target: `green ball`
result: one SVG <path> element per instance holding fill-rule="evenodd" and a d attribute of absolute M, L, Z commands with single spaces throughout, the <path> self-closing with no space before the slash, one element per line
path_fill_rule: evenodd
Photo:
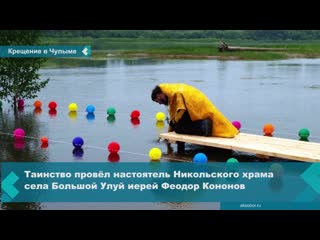
<path fill-rule="evenodd" d="M 227 170 L 230 171 L 238 171 L 239 169 L 239 161 L 235 158 L 229 158 L 226 162 Z"/>
<path fill-rule="evenodd" d="M 239 164 L 239 161 L 235 158 L 229 158 L 227 161 L 227 163 L 231 163 L 229 164 L 235 163 Z"/>
<path fill-rule="evenodd" d="M 107 110 L 107 114 L 109 115 L 113 115 L 117 112 L 116 111 L 114 107 L 109 107 Z"/>
<path fill-rule="evenodd" d="M 310 133 L 308 129 L 304 128 L 303 128 L 299 130 L 299 137 L 303 139 L 307 139 L 309 137 Z"/>

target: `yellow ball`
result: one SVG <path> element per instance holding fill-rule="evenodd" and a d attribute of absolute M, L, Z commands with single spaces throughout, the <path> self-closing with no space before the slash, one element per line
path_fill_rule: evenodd
<path fill-rule="evenodd" d="M 68 105 L 70 106 L 68 108 L 70 109 L 68 110 L 72 112 L 77 111 L 78 107 L 76 103 L 72 103 Z"/>
<path fill-rule="evenodd" d="M 160 149 L 158 148 L 152 148 L 149 152 L 149 156 L 152 161 L 160 161 L 160 159 L 162 155 L 162 153 Z"/>
<path fill-rule="evenodd" d="M 156 120 L 159 121 L 164 121 L 166 117 L 164 113 L 162 112 L 158 112 L 156 115 Z"/>

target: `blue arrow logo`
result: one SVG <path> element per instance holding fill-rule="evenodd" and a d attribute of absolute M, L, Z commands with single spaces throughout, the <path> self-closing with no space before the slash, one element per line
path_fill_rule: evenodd
<path fill-rule="evenodd" d="M 8 196 L 9 198 L 10 196 L 11 200 L 19 193 L 19 191 L 14 185 L 19 179 L 19 177 L 12 171 L 2 182 L 1 187 L 3 191 L 3 195 L 6 194 L 6 200 Z"/>
<path fill-rule="evenodd" d="M 85 46 L 83 50 L 81 52 L 85 55 L 83 56 L 88 56 L 89 55 L 90 57 L 91 53 L 91 46 Z"/>
<path fill-rule="evenodd" d="M 314 163 L 306 170 L 301 174 L 302 179 L 308 184 L 309 184 L 316 193 L 320 194 L 320 173 L 319 175 L 320 169 L 320 164 L 318 163 Z"/>

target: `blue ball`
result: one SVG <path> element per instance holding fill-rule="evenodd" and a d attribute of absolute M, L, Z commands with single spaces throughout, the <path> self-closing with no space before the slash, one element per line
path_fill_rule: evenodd
<path fill-rule="evenodd" d="M 208 160 L 207 156 L 203 153 L 197 153 L 193 158 L 193 162 L 198 163 L 204 163 L 208 162 Z"/>
<path fill-rule="evenodd" d="M 86 112 L 90 113 L 94 113 L 95 109 L 96 108 L 92 105 L 88 105 L 86 108 Z"/>
<path fill-rule="evenodd" d="M 79 148 L 80 146 L 81 148 L 84 143 L 84 140 L 80 137 L 75 137 L 72 142 L 73 146 Z"/>

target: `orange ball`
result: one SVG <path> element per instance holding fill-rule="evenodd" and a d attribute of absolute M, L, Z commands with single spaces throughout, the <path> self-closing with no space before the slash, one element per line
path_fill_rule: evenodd
<path fill-rule="evenodd" d="M 42 102 L 40 100 L 36 100 L 33 105 L 34 105 L 35 108 L 41 108 L 42 106 Z"/>
<path fill-rule="evenodd" d="M 267 124 L 265 124 L 263 128 L 263 131 L 265 135 L 272 135 L 275 129 L 273 125 L 269 123 Z"/>
<path fill-rule="evenodd" d="M 48 138 L 46 137 L 42 137 L 41 139 L 41 143 L 44 144 L 48 144 Z"/>

